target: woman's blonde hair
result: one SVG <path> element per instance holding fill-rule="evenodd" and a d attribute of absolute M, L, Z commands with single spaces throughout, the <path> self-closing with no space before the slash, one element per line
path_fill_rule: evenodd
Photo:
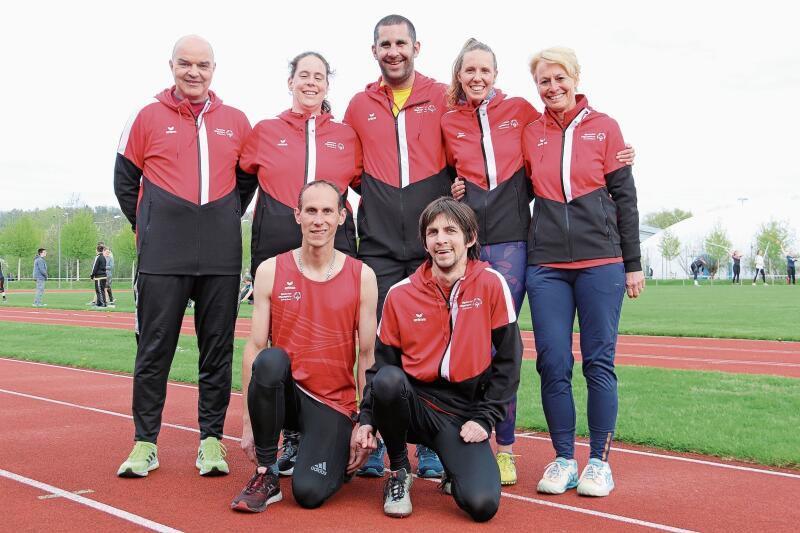
<path fill-rule="evenodd" d="M 566 47 L 552 47 L 542 50 L 533 56 L 530 62 L 530 71 L 535 80 L 537 66 L 542 62 L 553 63 L 561 65 L 570 77 L 577 81 L 580 74 L 580 67 L 574 50 Z"/>
<path fill-rule="evenodd" d="M 447 102 L 449 107 L 455 107 L 461 99 L 465 99 L 465 94 L 458 78 L 458 74 L 463 65 L 464 57 L 466 53 L 476 50 L 482 50 L 490 53 L 492 57 L 494 70 L 497 71 L 497 63 L 495 54 L 490 47 L 474 38 L 469 38 L 465 43 L 455 60 L 453 64 L 451 83 L 447 92 Z"/>

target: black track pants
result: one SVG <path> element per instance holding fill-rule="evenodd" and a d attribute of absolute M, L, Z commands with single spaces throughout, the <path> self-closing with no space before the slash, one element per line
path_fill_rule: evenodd
<path fill-rule="evenodd" d="M 498 467 L 488 438 L 480 443 L 465 443 L 460 436 L 461 427 L 466 420 L 437 410 L 419 397 L 402 369 L 394 366 L 385 366 L 379 370 L 371 382 L 373 403 L 373 420 L 386 445 L 392 471 L 404 467 L 410 470 L 406 442 L 426 445 L 437 453 L 452 481 L 453 497 L 460 508 L 466 512 L 476 521 L 482 522 L 491 519 L 498 511 L 500 499 L 500 480 Z"/>
<path fill-rule="evenodd" d="M 202 439 L 211 436 L 220 438 L 230 397 L 233 343 L 237 306 L 239 276 L 192 276 L 157 275 L 139 273 L 136 282 L 136 329 L 138 342 L 134 375 L 133 398 L 133 415 L 137 441 L 156 442 L 160 430 L 162 413 L 166 397 L 168 375 L 176 349 L 187 301 L 190 297 L 195 303 L 195 328 L 199 350 L 198 375 L 199 388 L 198 419 Z"/>
<path fill-rule="evenodd" d="M 251 380 L 247 391 L 248 407 L 259 466 L 270 466 L 275 463 L 280 432 L 282 428 L 303 432 L 292 477 L 292 490 L 294 498 L 303 508 L 314 508 L 321 506 L 326 500 L 340 489 L 344 481 L 349 455 L 349 447 L 353 424 L 351 420 L 343 414 L 309 396 L 296 385 L 291 374 L 291 364 L 288 354 L 280 348 L 269 348 L 261 352 L 253 363 Z"/>

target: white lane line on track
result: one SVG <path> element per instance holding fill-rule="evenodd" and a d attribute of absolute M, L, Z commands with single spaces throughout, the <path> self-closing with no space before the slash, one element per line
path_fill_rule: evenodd
<path fill-rule="evenodd" d="M 614 446 L 616 452 L 626 453 L 668 460 L 674 460 L 741 471 L 799 479 L 800 474 L 795 474 L 722 463 L 691 458 L 654 453 Z M 116 374 L 99 371 L 76 368 L 37 362 L 9 359 L 0 357 L 0 362 L 8 362 L 41 366 L 78 372 L 82 372 L 131 380 L 133 378 L 128 375 Z M 0 391 L 62 404 L 64 405 L 103 412 L 105 411 L 60 401 L 8 391 L 0 388 Z M 549 438 L 536 435 L 529 432 L 516 433 L 516 437 L 549 442 Z M 168 385 L 196 390 L 197 386 L 168 382 Z M 132 416 L 108 411 L 105 413 L 132 419 Z M 195 432 L 199 432 L 199 430 L 182 426 L 170 426 Z M 225 436 L 232 441 L 240 442 L 240 438 Z M 588 447 L 586 443 L 575 442 L 577 446 Z M 241 393 L 232 393 L 232 395 L 241 396 Z"/>
<path fill-rule="evenodd" d="M 54 486 L 1 469 L 0 470 L 0 476 L 38 489 L 64 498 L 99 511 L 103 512 L 145 528 L 155 531 L 169 533 L 181 532 L 178 530 L 129 512 L 108 505 L 70 492 Z"/>
<path fill-rule="evenodd" d="M 795 474 L 734 465 L 685 457 L 667 455 L 630 449 L 615 447 L 613 447 L 614 452 L 618 452 L 662 459 L 679 461 L 747 472 L 785 477 L 800 480 L 800 474 Z M 526 434 L 516 434 L 517 437 L 550 442 L 550 438 L 536 435 Z M 575 445 L 583 447 L 590 447 L 587 443 L 576 442 Z"/>
<path fill-rule="evenodd" d="M 130 415 L 93 407 L 85 406 L 53 399 L 0 388 L 0 393 L 5 393 L 10 395 L 33 399 L 63 406 L 76 408 L 102 414 L 128 419 L 134 418 Z M 200 430 L 187 426 L 176 424 L 162 422 L 162 426 L 200 434 Z M 240 438 L 230 436 L 222 434 L 224 438 L 240 442 Z"/>
<path fill-rule="evenodd" d="M 716 364 L 753 365 L 791 367 L 800 367 L 799 363 L 772 361 L 733 360 L 727 359 L 701 358 L 671 356 L 640 354 L 626 354 L 616 353 L 615 359 L 625 358 L 665 360 L 676 361 Z"/>
<path fill-rule="evenodd" d="M 5 362 L 18 363 L 59 369 L 77 372 L 87 373 L 96 375 L 112 377 L 129 380 L 134 378 L 128 374 L 118 374 L 95 370 L 85 369 L 32 361 L 20 360 L 0 357 L 0 362 Z M 190 389 L 196 391 L 198 386 L 172 382 L 168 382 L 168 385 L 174 387 Z M 243 394 L 231 391 L 231 396 L 241 396 Z"/>
<path fill-rule="evenodd" d="M 501 492 L 502 496 L 532 503 L 554 507 L 564 510 L 581 513 L 608 519 L 642 526 L 660 530 L 682 533 L 695 533 L 690 530 L 686 530 L 664 525 L 597 511 L 539 500 L 507 493 Z M 131 416 L 109 411 L 70 403 L 8 390 L 0 389 L 0 392 L 56 404 L 129 419 Z M 180 425 L 162 423 L 163 426 L 199 433 L 199 430 Z M 59 495 L 68 494 L 75 498 L 82 498 L 57 488 Z M 223 438 L 239 442 L 241 439 L 229 436 L 223 434 Z M 170 529 L 158 531 L 176 531 Z M 87 501 L 95 503 L 92 499 Z M 5 472 L 0 469 L 0 473 Z M 428 480 L 438 482 L 438 480 Z"/>

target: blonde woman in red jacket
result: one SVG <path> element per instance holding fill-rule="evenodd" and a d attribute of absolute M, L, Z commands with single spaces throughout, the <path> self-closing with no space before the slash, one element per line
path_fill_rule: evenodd
<path fill-rule="evenodd" d="M 448 165 L 455 168 L 457 177 L 451 189 L 453 196 L 469 205 L 476 214 L 479 226 L 480 259 L 489 262 L 493 269 L 502 274 L 510 290 L 517 315 L 521 309 L 525 294 L 525 275 L 527 264 L 527 237 L 530 220 L 530 182 L 525 171 L 521 143 L 522 133 L 526 125 L 540 117 L 540 113 L 524 98 L 507 96 L 494 84 L 498 74 L 496 58 L 490 47 L 471 37 L 463 46 L 453 65 L 452 79 L 448 92 L 449 112 L 441 117 L 442 133 Z M 515 440 L 516 398 L 507 407 L 507 417 L 494 428 L 498 451 L 496 457 L 503 485 L 516 484 L 517 477 L 512 446 Z M 622 150 L 617 156 L 622 161 L 633 161 L 633 150 Z"/>
<path fill-rule="evenodd" d="M 614 155 L 625 146 L 619 126 L 614 120 L 590 107 L 586 96 L 577 93 L 580 69 L 574 52 L 566 48 L 550 48 L 535 55 L 529 67 L 546 110 L 540 118 L 526 127 L 523 136 L 523 152 L 535 199 L 528 239 L 528 264 L 526 282 L 533 322 L 537 354 L 537 370 L 540 374 L 542 403 L 556 457 L 548 466 L 538 485 L 539 492 L 558 494 L 576 486 L 579 495 L 606 496 L 615 488 L 608 459 L 617 417 L 617 380 L 614 370 L 615 348 L 623 294 L 636 299 L 646 285 L 640 262 L 637 198 L 631 167 L 617 160 Z M 580 477 L 574 456 L 575 410 L 571 386 L 573 364 L 572 329 L 576 313 L 579 321 L 582 368 L 588 391 L 587 410 L 590 435 L 590 458 Z"/>

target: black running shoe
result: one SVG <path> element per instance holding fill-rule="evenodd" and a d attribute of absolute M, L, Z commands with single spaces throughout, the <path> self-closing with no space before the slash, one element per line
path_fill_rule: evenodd
<path fill-rule="evenodd" d="M 282 498 L 279 476 L 273 472 L 269 467 L 265 473 L 255 473 L 241 492 L 231 503 L 231 507 L 233 510 L 256 513 L 265 511 L 268 505 L 280 501 Z"/>
<path fill-rule="evenodd" d="M 277 467 L 280 475 L 289 476 L 293 474 L 293 470 L 296 462 L 300 439 L 300 433 L 295 431 L 283 430 L 283 442 L 281 448 L 281 454 L 277 461 Z"/>

